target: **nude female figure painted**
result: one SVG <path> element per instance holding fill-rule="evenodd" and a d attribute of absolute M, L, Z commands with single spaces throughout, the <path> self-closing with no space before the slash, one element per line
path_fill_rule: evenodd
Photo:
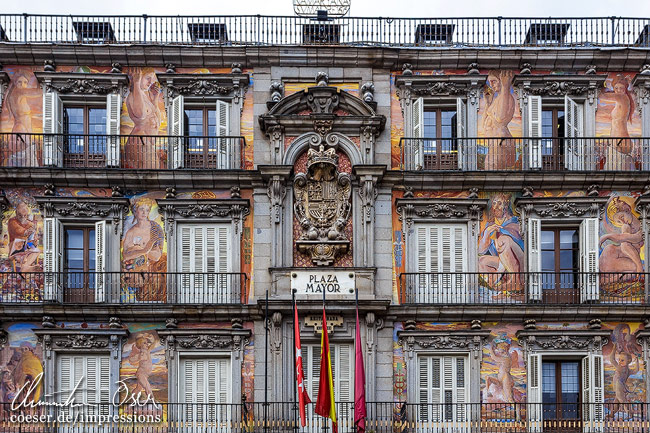
<path fill-rule="evenodd" d="M 643 236 L 639 219 L 633 214 L 631 206 L 619 197 L 613 197 L 607 205 L 607 217 L 604 226 L 607 233 L 599 238 L 602 247 L 599 262 L 601 272 L 613 272 L 642 273 L 644 269 L 640 256 L 640 251 L 643 245 Z M 637 278 L 633 274 L 631 278 Z"/>
<path fill-rule="evenodd" d="M 607 170 L 635 170 L 635 161 L 638 160 L 640 149 L 638 145 L 631 139 L 624 139 L 630 136 L 628 129 L 628 122 L 632 122 L 635 106 L 634 98 L 629 89 L 629 80 L 623 75 L 620 74 L 615 76 L 612 82 L 612 87 L 613 91 L 607 92 L 603 92 L 600 96 L 601 102 L 614 102 L 614 107 L 611 112 L 611 127 L 609 137 L 616 138 L 622 138 L 622 140 L 608 140 L 600 146 L 601 158 L 605 158 L 604 168 Z"/>
<path fill-rule="evenodd" d="M 485 94 L 487 106 L 483 115 L 483 134 L 488 139 L 488 151 L 485 162 L 485 170 L 491 170 L 513 168 L 517 160 L 515 140 L 508 140 L 512 135 L 508 127 L 514 116 L 515 100 L 512 94 L 514 71 L 490 71 L 488 75 L 488 89 Z"/>
<path fill-rule="evenodd" d="M 40 103 L 43 96 L 41 89 L 29 87 L 30 77 L 27 72 L 20 71 L 15 73 L 7 90 L 6 105 L 9 115 L 13 120 L 12 133 L 30 134 L 34 132 L 32 120 L 33 111 L 30 103 Z M 3 162 L 4 166 L 39 166 L 40 162 L 38 158 L 38 145 L 36 140 L 32 136 L 26 135 L 12 135 L 9 139 L 8 146 L 2 150 Z"/>
<path fill-rule="evenodd" d="M 157 153 L 158 140 L 154 137 L 158 135 L 161 122 L 161 113 L 159 107 L 159 101 L 161 97 L 161 91 L 154 70 L 150 68 L 136 68 L 133 73 L 130 83 L 129 93 L 125 100 L 129 116 L 135 124 L 125 145 L 125 163 L 131 168 L 161 169 L 166 167 L 165 162 Z"/>
<path fill-rule="evenodd" d="M 612 333 L 612 346 L 608 358 L 610 363 L 615 369 L 612 385 L 614 393 L 614 403 L 608 417 L 613 418 L 618 411 L 628 409 L 625 405 L 632 402 L 631 396 L 635 393 L 630 390 L 628 382 L 629 378 L 639 372 L 641 360 L 639 358 L 642 352 L 641 347 L 637 344 L 635 336 L 631 334 L 630 326 L 627 324 L 618 324 Z"/>

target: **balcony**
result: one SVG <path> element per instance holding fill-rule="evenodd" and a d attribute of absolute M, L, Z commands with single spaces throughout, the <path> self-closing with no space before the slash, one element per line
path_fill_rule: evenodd
<path fill-rule="evenodd" d="M 197 305 L 237 305 L 246 303 L 248 276 L 244 273 L 162 273 L 140 272 L 71 272 L 6 272 L 0 273 L 0 303 L 15 304 L 25 304 L 51 302 L 67 304 L 107 304 L 130 305 L 154 304 Z"/>
<path fill-rule="evenodd" d="M 455 304 L 478 305 L 519 305 L 523 304 L 552 305 L 647 305 L 649 301 L 646 286 L 650 280 L 647 273 L 626 273 L 542 272 L 443 272 L 431 273 L 400 273 L 399 278 L 401 304 L 422 305 L 442 305 Z"/>
<path fill-rule="evenodd" d="M 97 16 L 0 14 L 0 28 L 4 29 L 6 41 L 10 43 L 79 43 L 99 45 L 113 44 L 196 45 L 244 46 L 249 45 L 326 45 L 412 47 L 434 48 L 443 47 L 516 47 L 521 46 L 546 48 L 561 47 L 650 47 L 647 35 L 650 18 L 599 17 L 579 18 L 507 18 L 503 17 L 481 18 L 393 18 L 371 17 L 340 17 L 323 20 L 293 16 Z"/>
<path fill-rule="evenodd" d="M 622 171 L 650 171 L 650 138 L 644 137 L 610 138 L 606 137 L 549 138 L 503 137 L 489 138 L 452 138 L 448 139 L 426 138 L 404 138 L 400 139 L 401 157 L 401 167 L 406 170 L 445 171 Z"/>
<path fill-rule="evenodd" d="M 315 404 L 307 405 L 307 426 L 300 427 L 297 406 L 294 402 L 244 403 L 235 404 L 219 403 L 211 404 L 163 403 L 116 407 L 108 404 L 89 404 L 69 409 L 40 407 L 12 411 L 9 403 L 0 403 L 0 428 L 7 433 L 58 431 L 70 433 L 101 432 L 194 433 L 315 432 L 331 431 L 329 420 L 313 414 Z M 420 404 L 393 402 L 367 402 L 366 431 L 380 433 L 484 433 L 575 432 L 642 433 L 650 428 L 647 403 L 602 403 L 598 404 L 580 403 L 562 404 L 486 403 Z M 336 402 L 339 433 L 354 432 L 354 402 Z"/>
<path fill-rule="evenodd" d="M 244 137 L 238 136 L 182 136 L 153 136 L 46 134 L 6 133 L 0 135 L 0 167 L 47 167 L 119 169 L 192 169 L 223 170 L 241 169 L 243 165 L 242 161 L 246 142 Z"/>

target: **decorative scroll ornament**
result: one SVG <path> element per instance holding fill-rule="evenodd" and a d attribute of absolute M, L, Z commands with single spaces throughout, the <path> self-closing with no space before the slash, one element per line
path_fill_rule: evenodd
<path fill-rule="evenodd" d="M 350 175 L 338 172 L 338 156 L 336 152 L 338 140 L 336 136 L 329 134 L 324 137 L 315 136 L 308 151 L 307 172 L 297 174 L 294 181 L 294 192 L 295 198 L 294 211 L 299 221 L 302 233 L 296 243 L 299 251 L 309 255 L 313 263 L 319 266 L 332 265 L 337 256 L 344 254 L 349 250 L 350 241 L 345 238 L 344 230 L 350 217 L 351 207 L 351 182 Z"/>
<path fill-rule="evenodd" d="M 77 334 L 71 334 L 73 335 L 68 335 L 61 339 L 55 339 L 54 343 L 56 347 L 71 348 L 84 348 L 88 349 L 93 348 L 104 348 L 108 346 L 108 339 L 98 339 L 95 335 Z"/>
<path fill-rule="evenodd" d="M 213 96 L 216 95 L 227 95 L 235 90 L 233 86 L 223 86 L 212 80 L 195 79 L 190 81 L 184 85 L 168 85 L 168 89 L 169 95 L 173 97 L 179 95 Z"/>
<path fill-rule="evenodd" d="M 62 94 L 72 93 L 77 94 L 101 94 L 120 93 L 122 87 L 118 84 L 103 82 L 93 79 L 69 79 L 62 83 L 51 82 L 47 86 L 48 90 L 50 91 L 54 90 Z"/>

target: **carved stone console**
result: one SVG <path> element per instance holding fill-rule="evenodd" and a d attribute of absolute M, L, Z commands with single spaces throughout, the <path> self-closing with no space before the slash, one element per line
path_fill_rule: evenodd
<path fill-rule="evenodd" d="M 121 225 L 129 210 L 129 199 L 120 197 L 70 197 L 36 196 L 35 199 L 42 211 L 44 217 L 54 217 L 64 220 L 82 219 L 86 221 L 108 220 L 112 222 L 114 233 L 117 235 L 121 230 Z"/>
<path fill-rule="evenodd" d="M 78 95 L 82 96 L 95 95 L 119 94 L 124 97 L 128 88 L 129 79 L 127 74 L 119 73 L 79 73 L 47 72 L 35 72 L 34 74 L 39 82 L 46 92 L 54 91 L 61 95 L 67 95 L 71 96 Z"/>
<path fill-rule="evenodd" d="M 233 223 L 234 234 L 239 234 L 241 231 L 241 225 L 250 212 L 250 201 L 247 199 L 158 199 L 157 202 L 164 217 L 166 229 L 170 235 L 173 235 L 175 223 L 179 220 L 231 220 Z"/>
<path fill-rule="evenodd" d="M 166 72 L 166 73 L 156 73 L 158 80 L 163 86 L 165 90 L 165 96 L 167 101 L 179 95 L 189 98 L 196 97 L 228 97 L 233 98 L 233 103 L 238 104 L 243 98 L 250 81 L 249 75 L 240 73 L 232 74 L 183 74 Z"/>
<path fill-rule="evenodd" d="M 262 165 L 258 167 L 260 174 L 267 185 L 267 194 L 269 201 L 272 239 L 271 240 L 271 247 L 275 253 L 270 255 L 271 267 L 281 266 L 285 248 L 291 248 L 283 239 L 282 234 L 282 228 L 285 217 L 285 200 L 287 196 L 287 184 L 291 174 L 293 167 L 289 165 Z"/>
<path fill-rule="evenodd" d="M 559 352 L 588 352 L 599 353 L 602 351 L 602 347 L 608 343 L 611 332 L 598 330 L 569 330 L 550 329 L 546 330 L 521 330 L 516 333 L 517 337 L 525 353 L 544 352 L 554 351 Z"/>

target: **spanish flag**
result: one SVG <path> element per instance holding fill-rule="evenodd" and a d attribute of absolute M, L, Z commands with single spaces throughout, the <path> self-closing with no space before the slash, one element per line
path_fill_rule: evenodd
<path fill-rule="evenodd" d="M 320 367 L 319 390 L 315 409 L 315 413 L 332 420 L 333 433 L 338 433 L 337 424 L 334 391 L 331 360 L 326 320 L 325 308 L 323 308 L 322 334 L 321 339 L 321 352 Z"/>

